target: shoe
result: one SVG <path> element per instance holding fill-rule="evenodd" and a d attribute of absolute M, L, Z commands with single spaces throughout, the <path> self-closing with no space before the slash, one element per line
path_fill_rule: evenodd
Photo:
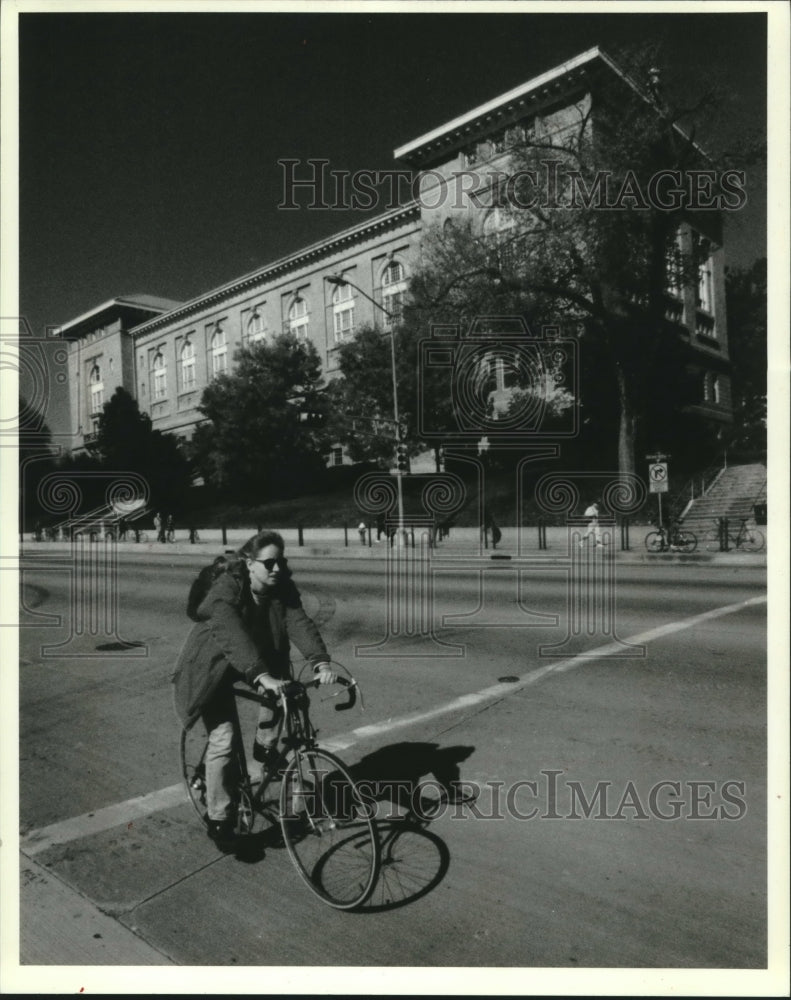
<path fill-rule="evenodd" d="M 207 835 L 218 847 L 224 854 L 234 850 L 235 833 L 233 821 L 229 819 L 222 820 L 207 820 Z"/>

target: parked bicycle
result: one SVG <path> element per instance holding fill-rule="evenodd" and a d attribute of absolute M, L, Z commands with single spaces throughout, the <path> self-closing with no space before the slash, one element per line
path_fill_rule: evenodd
<path fill-rule="evenodd" d="M 728 548 L 734 548 L 741 551 L 752 552 L 760 551 L 764 548 L 765 540 L 763 533 L 756 528 L 749 526 L 748 519 L 742 518 L 738 530 L 734 531 L 727 530 L 728 520 L 718 521 L 715 527 L 707 531 L 704 541 L 707 551 L 722 551 Z"/>
<path fill-rule="evenodd" d="M 363 904 L 373 891 L 380 869 L 380 846 L 370 803 L 365 803 L 344 763 L 336 755 L 319 748 L 309 714 L 308 688 L 319 686 L 317 681 L 290 680 L 279 695 L 284 719 L 277 759 L 258 772 L 259 765 L 248 765 L 243 729 L 238 710 L 240 699 L 261 705 L 266 695 L 235 685 L 233 781 L 236 802 L 235 833 L 241 842 L 278 826 L 291 860 L 309 889 L 324 902 L 337 909 L 350 910 Z M 207 825 L 205 757 L 208 737 L 201 721 L 182 731 L 180 749 L 182 772 L 190 799 L 201 822 Z M 337 696 L 345 693 L 346 701 L 335 706 L 336 710 L 347 710 L 355 704 L 359 689 L 355 679 L 339 675 Z"/>
<path fill-rule="evenodd" d="M 668 527 L 661 526 L 655 531 L 650 532 L 645 539 L 646 548 L 650 552 L 659 552 L 678 551 L 684 553 L 693 553 L 697 546 L 697 537 L 693 532 L 682 528 L 675 522 Z"/>

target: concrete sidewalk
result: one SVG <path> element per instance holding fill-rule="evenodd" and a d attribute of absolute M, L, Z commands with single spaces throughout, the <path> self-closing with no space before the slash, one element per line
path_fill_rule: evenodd
<path fill-rule="evenodd" d="M 484 547 L 477 528 L 453 528 L 448 536 L 429 551 L 424 532 L 423 545 L 433 562 L 439 563 L 472 560 L 504 561 L 537 558 L 547 562 L 566 559 L 569 551 L 569 528 L 549 525 L 545 531 L 546 548 L 540 548 L 538 528 L 533 526 L 522 529 L 504 527 L 496 550 Z M 623 549 L 620 528 L 613 529 L 613 550 L 617 562 L 660 564 L 681 563 L 763 567 L 767 565 L 766 548 L 758 552 L 733 551 L 723 552 L 707 552 L 699 534 L 698 548 L 691 554 L 677 552 L 649 553 L 645 547 L 645 537 L 656 528 L 651 525 L 631 525 L 629 533 L 629 549 Z M 334 558 L 386 560 L 393 551 L 385 538 L 362 544 L 356 529 L 312 528 L 303 530 L 301 546 L 298 529 L 281 529 L 289 558 L 330 556 Z M 170 556 L 190 556 L 208 560 L 228 549 L 238 549 L 253 533 L 252 529 L 227 529 L 224 539 L 222 529 L 208 529 L 200 532 L 200 541 L 191 545 L 182 532 L 174 543 L 159 543 L 155 541 L 88 543 L 84 545 L 112 544 L 118 552 Z M 68 558 L 72 549 L 66 542 L 37 542 L 26 539 L 20 545 L 20 555 L 58 554 Z M 421 532 L 414 531 L 415 553 L 421 547 Z M 571 529 L 573 541 L 585 530 L 576 526 Z M 612 551 L 606 546 L 597 553 Z"/>
<path fill-rule="evenodd" d="M 36 861 L 20 852 L 21 891 L 25 915 L 20 934 L 20 965 L 41 965 L 155 965 L 172 964 L 171 960 L 113 917 L 103 912 L 91 901 L 68 886 Z"/>

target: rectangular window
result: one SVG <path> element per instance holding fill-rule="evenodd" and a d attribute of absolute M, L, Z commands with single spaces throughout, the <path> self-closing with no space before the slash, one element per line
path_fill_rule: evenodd
<path fill-rule="evenodd" d="M 388 328 L 393 325 L 399 323 L 402 317 L 403 307 L 403 292 L 398 291 L 383 295 L 383 306 L 387 314 L 385 320 L 385 324 Z"/>
<path fill-rule="evenodd" d="M 336 307 L 334 314 L 334 334 L 336 343 L 341 342 L 347 339 L 352 335 L 354 327 L 354 306 L 349 306 L 340 310 Z"/>
<path fill-rule="evenodd" d="M 167 394 L 167 388 L 166 369 L 157 369 L 154 374 L 154 396 L 155 400 L 161 400 L 166 398 Z"/>
<path fill-rule="evenodd" d="M 713 314 L 713 289 L 712 266 L 711 258 L 709 258 L 699 267 L 699 272 L 697 296 L 698 307 L 708 313 Z"/>

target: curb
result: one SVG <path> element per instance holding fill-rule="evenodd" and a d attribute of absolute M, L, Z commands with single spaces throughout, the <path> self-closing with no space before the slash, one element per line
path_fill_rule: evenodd
<path fill-rule="evenodd" d="M 679 565 L 732 566 L 763 568 L 767 567 L 767 554 L 765 550 L 757 553 L 738 552 L 712 553 L 651 553 L 634 549 L 625 550 L 615 549 L 615 559 L 619 563 L 662 565 Z M 453 546 L 446 542 L 433 551 L 432 560 L 449 565 L 463 561 L 489 561 L 504 568 L 510 563 L 518 564 L 525 560 L 549 562 L 569 558 L 559 547 L 524 551 L 519 555 L 503 550 L 493 551 L 465 545 Z M 122 542 L 113 544 L 116 552 L 162 557 L 189 556 L 208 562 L 217 555 L 235 546 L 231 543 L 224 547 L 221 542 L 175 543 L 143 543 Z M 309 543 L 302 546 L 288 545 L 288 559 L 330 557 L 334 559 L 371 560 L 386 562 L 392 549 L 385 545 L 361 546 Z M 69 560 L 71 553 L 69 545 L 61 542 L 25 542 L 20 545 L 20 557 L 41 554 L 57 554 Z M 98 542 L 95 547 L 100 552 L 103 546 Z"/>

